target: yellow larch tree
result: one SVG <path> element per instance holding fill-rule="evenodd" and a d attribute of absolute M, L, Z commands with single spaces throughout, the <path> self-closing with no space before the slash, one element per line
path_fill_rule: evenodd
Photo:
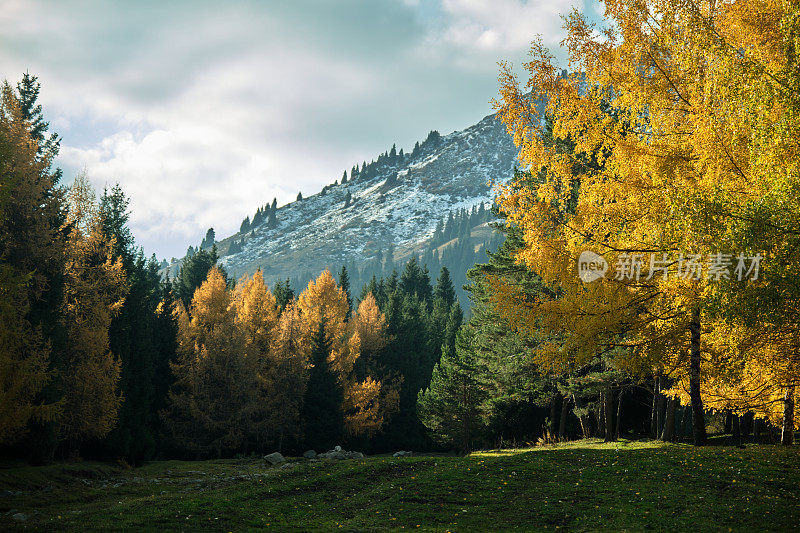
<path fill-rule="evenodd" d="M 0 97 L 0 325 L 0 440 L 3 445 L 13 442 L 25 433 L 29 420 L 50 421 L 57 413 L 57 405 L 43 403 L 37 396 L 52 378 L 50 366 L 50 348 L 41 331 L 32 325 L 27 317 L 32 301 L 40 297 L 48 283 L 45 273 L 53 262 L 63 256 L 63 241 L 52 231 L 48 219 L 57 214 L 50 210 L 59 205 L 59 196 L 52 201 L 44 201 L 54 181 L 49 169 L 51 157 L 37 158 L 37 144 L 30 136 L 30 125 L 24 118 L 17 99 L 8 83 L 3 82 Z"/>
<path fill-rule="evenodd" d="M 68 194 L 69 209 L 64 228 L 68 233 L 63 314 L 67 332 L 67 347 L 59 374 L 63 395 L 63 409 L 59 422 L 60 434 L 74 445 L 83 439 L 103 437 L 113 428 L 122 399 L 118 386 L 121 368 L 119 359 L 110 352 L 108 331 L 111 321 L 121 306 L 127 291 L 126 279 L 121 260 L 113 255 L 113 244 L 104 236 L 93 189 L 85 174 L 81 173 L 76 178 Z"/>
<path fill-rule="evenodd" d="M 496 103 L 502 119 L 520 148 L 520 162 L 532 171 L 534 179 L 516 181 L 501 189 L 498 200 L 510 223 L 522 228 L 526 245 L 517 256 L 557 291 L 558 297 L 532 303 L 499 282 L 495 299 L 499 312 L 521 326 L 545 332 L 558 342 L 545 343 L 540 355 L 551 364 L 574 364 L 614 345 L 627 345 L 625 366 L 669 374 L 684 384 L 693 409 L 695 443 L 704 443 L 701 366 L 707 348 L 701 335 L 719 316 L 738 321 L 746 305 L 730 305 L 749 290 L 751 304 L 769 292 L 761 281 L 745 280 L 737 285 L 709 277 L 707 260 L 716 254 L 761 253 L 766 261 L 777 258 L 798 264 L 785 253 L 798 238 L 790 228 L 797 215 L 798 164 L 797 133 L 797 56 L 798 14 L 791 2 L 776 0 L 749 1 L 605 0 L 605 27 L 596 27 L 575 11 L 564 19 L 571 75 L 563 75 L 541 42 L 534 43 L 527 68 L 529 80 L 523 89 L 507 64 L 501 68 L 501 97 Z M 624 276 L 585 283 L 577 275 L 578 258 L 586 249 L 600 254 Z M 706 268 L 697 279 L 687 273 L 692 258 Z M 794 384 L 783 383 L 788 395 Z"/>

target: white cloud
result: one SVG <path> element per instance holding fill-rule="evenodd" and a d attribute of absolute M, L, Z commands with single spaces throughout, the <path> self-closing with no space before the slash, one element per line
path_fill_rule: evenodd
<path fill-rule="evenodd" d="M 345 0 L 336 4 L 312 0 L 288 3 L 238 3 L 231 6 L 203 1 L 114 3 L 87 0 L 58 2 L 6 0 L 0 13 L 0 63 L 7 69 L 0 74 L 14 82 L 26 69 L 39 76 L 42 86 L 41 101 L 52 129 L 63 135 L 61 163 L 68 177 L 85 166 L 90 178 L 100 187 L 120 182 L 132 201 L 132 228 L 139 244 L 161 256 L 181 255 L 189 244 L 197 244 L 211 225 L 221 237 L 238 229 L 239 220 L 276 196 L 281 204 L 294 198 L 300 189 L 305 196 L 340 177 L 342 169 L 387 149 L 394 142 L 409 148 L 432 128 L 445 132 L 466 126 L 490 112 L 488 101 L 496 92 L 496 60 L 521 58 L 536 33 L 558 40 L 564 3 L 503 0 L 406 0 L 382 4 L 369 0 Z"/>

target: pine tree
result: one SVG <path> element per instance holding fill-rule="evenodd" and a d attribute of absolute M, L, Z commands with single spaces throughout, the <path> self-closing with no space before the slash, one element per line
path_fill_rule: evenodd
<path fill-rule="evenodd" d="M 470 452 L 485 422 L 484 413 L 484 405 L 488 397 L 483 381 L 484 369 L 471 344 L 472 338 L 472 330 L 466 327 L 460 329 L 457 336 L 455 348 L 446 350 L 442 355 L 441 361 L 434 368 L 429 386 L 418 394 L 418 408 L 420 418 L 437 441 L 456 447 L 460 452 L 465 454 Z"/>
<path fill-rule="evenodd" d="M 344 207 L 347 208 L 351 205 L 352 200 L 352 196 L 350 191 L 348 190 L 346 194 Z"/>
<path fill-rule="evenodd" d="M 346 169 L 343 173 L 341 180 L 342 185 L 343 184 L 346 184 L 348 180 L 347 173 Z"/>
<path fill-rule="evenodd" d="M 52 133 L 46 139 L 46 134 L 50 123 L 44 120 L 41 106 L 38 102 L 40 87 L 37 77 L 26 72 L 21 80 L 17 85 L 17 96 L 20 110 L 24 119 L 30 123 L 28 133 L 37 146 L 37 155 L 41 156 L 58 153 L 60 146 L 60 138 L 56 133 Z M 61 176 L 60 170 L 55 170 L 56 178 Z"/>
<path fill-rule="evenodd" d="M 277 282 L 275 286 L 274 293 L 279 310 L 282 313 L 288 304 L 293 301 L 295 295 L 290 283 L 289 277 L 283 282 Z"/>
<path fill-rule="evenodd" d="M 248 215 L 242 222 L 240 226 L 239 232 L 243 234 L 249 231 L 250 227 L 251 227 L 250 223 L 250 219 Z"/>
<path fill-rule="evenodd" d="M 210 270 L 216 265 L 218 258 L 216 245 L 212 245 L 211 250 L 198 250 L 193 256 L 184 258 L 176 280 L 176 290 L 183 303 L 185 308 L 188 308 L 195 291 L 206 279 Z M 224 270 L 221 271 L 225 277 Z"/>
<path fill-rule="evenodd" d="M 297 200 L 298 202 L 303 200 L 303 197 L 301 192 L 298 192 L 298 194 L 296 198 L 296 202 Z"/>
<path fill-rule="evenodd" d="M 353 302 L 350 291 L 350 280 L 349 275 L 347 269 L 345 265 L 343 265 L 340 271 L 338 280 L 339 286 L 344 292 L 346 296 L 348 309 L 346 318 L 349 319 L 352 313 L 353 306 Z"/>
<path fill-rule="evenodd" d="M 325 321 L 321 320 L 311 340 L 312 349 L 310 358 L 312 365 L 309 375 L 301 413 L 301 417 L 304 423 L 304 441 L 307 448 L 324 451 L 332 448 L 344 438 L 344 419 L 342 410 L 343 394 L 337 375 L 331 368 L 328 360 L 332 347 L 332 343 L 325 329 Z"/>
<path fill-rule="evenodd" d="M 174 354 L 174 349 L 167 348 L 168 354 L 161 353 L 155 337 L 157 331 L 158 307 L 161 301 L 160 279 L 155 258 L 146 261 L 141 250 L 137 250 L 130 230 L 127 225 L 129 217 L 128 207 L 129 201 L 120 187 L 116 185 L 110 190 L 105 190 L 100 202 L 100 214 L 104 237 L 110 242 L 114 242 L 114 257 L 120 259 L 127 276 L 128 293 L 117 315 L 112 319 L 109 329 L 109 344 L 111 351 L 119 357 L 121 364 L 120 389 L 124 399 L 120 409 L 118 423 L 105 440 L 105 444 L 113 456 L 124 458 L 129 464 L 137 464 L 152 457 L 155 451 L 158 422 L 154 405 L 157 399 L 152 386 L 160 361 L 167 360 Z"/>
<path fill-rule="evenodd" d="M 64 252 L 64 239 L 58 228 L 63 196 L 56 186 L 57 176 L 50 168 L 48 159 L 38 158 L 42 144 L 31 137 L 29 113 L 25 113 L 8 83 L 2 83 L 0 99 L 0 295 L 0 376 L 0 443 L 7 444 L 17 440 L 26 433 L 29 423 L 35 422 L 39 429 L 50 428 L 56 412 L 53 404 L 58 399 L 52 371 L 57 361 L 53 350 L 60 348 L 60 343 L 51 341 L 59 329 L 58 311 L 61 295 Z M 51 456 L 55 440 L 45 438 L 44 431 L 38 431 L 31 437 L 45 455 Z"/>
<path fill-rule="evenodd" d="M 213 228 L 209 228 L 200 246 L 200 250 L 213 247 L 216 241 L 215 238 L 215 233 Z"/>

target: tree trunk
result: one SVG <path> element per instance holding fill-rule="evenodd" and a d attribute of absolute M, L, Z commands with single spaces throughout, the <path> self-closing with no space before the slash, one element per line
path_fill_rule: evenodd
<path fill-rule="evenodd" d="M 619 440 L 621 431 L 621 413 L 622 399 L 625 388 L 621 388 L 618 397 L 617 407 L 615 440 Z"/>
<path fill-rule="evenodd" d="M 605 391 L 601 391 L 597 408 L 595 411 L 595 417 L 597 425 L 597 436 L 605 438 L 604 408 L 605 406 Z"/>
<path fill-rule="evenodd" d="M 753 422 L 753 441 L 756 443 L 760 443 L 761 438 L 762 422 L 761 418 L 755 418 Z"/>
<path fill-rule="evenodd" d="M 657 438 L 657 407 L 659 391 L 659 379 L 657 376 L 654 380 L 653 393 L 653 397 L 651 410 L 650 431 L 652 438 Z"/>
<path fill-rule="evenodd" d="M 729 410 L 725 410 L 724 429 L 724 434 L 733 434 L 733 413 Z"/>
<path fill-rule="evenodd" d="M 676 435 L 675 433 L 676 440 L 681 440 L 683 436 L 684 430 L 683 432 L 683 427 L 685 422 L 686 414 L 686 408 L 682 406 L 676 406 L 676 409 L 680 408 L 680 417 L 676 416 Z"/>
<path fill-rule="evenodd" d="M 794 413 L 795 401 L 794 397 L 795 387 L 794 386 L 787 388 L 784 399 L 783 423 L 781 439 L 781 443 L 786 446 L 791 446 L 794 441 Z"/>
<path fill-rule="evenodd" d="M 705 420 L 700 387 L 701 358 L 700 343 L 701 326 L 700 321 L 700 308 L 695 308 L 692 312 L 692 319 L 690 324 L 691 340 L 690 365 L 690 394 L 692 409 L 693 437 L 695 446 L 704 446 L 707 442 L 707 436 L 705 426 Z"/>
<path fill-rule="evenodd" d="M 582 414 L 578 416 L 584 438 L 589 438 L 590 435 L 589 422 L 588 416 L 586 414 Z M 573 394 L 573 401 L 576 409 L 581 411 L 582 407 L 578 398 L 577 395 Z"/>
<path fill-rule="evenodd" d="M 566 422 L 568 412 L 570 397 L 566 396 L 567 397 L 562 398 L 561 411 L 561 415 L 559 421 L 559 425 L 558 436 L 559 440 L 563 440 L 565 438 Z"/>
<path fill-rule="evenodd" d="M 753 428 L 754 418 L 754 414 L 751 410 L 743 416 L 742 421 L 741 431 L 744 438 L 748 438 L 750 435 Z"/>
<path fill-rule="evenodd" d="M 734 415 L 732 422 L 732 432 L 736 446 L 742 446 L 741 431 L 741 417 L 738 415 Z"/>
<path fill-rule="evenodd" d="M 617 440 L 613 430 L 613 389 L 608 385 L 603 393 L 604 401 L 604 406 L 603 408 L 605 421 L 605 442 L 615 441 Z"/>
<path fill-rule="evenodd" d="M 548 439 L 551 440 L 555 437 L 555 433 L 557 410 L 557 402 L 560 397 L 557 395 L 553 395 L 550 400 L 550 418 L 548 428 Z"/>
<path fill-rule="evenodd" d="M 659 375 L 658 382 L 657 411 L 657 425 L 656 438 L 660 437 L 663 433 L 665 423 L 666 403 L 666 396 L 661 392 L 665 387 L 664 378 Z"/>
<path fill-rule="evenodd" d="M 675 415 L 677 400 L 673 397 L 669 397 L 667 404 L 665 421 L 661 439 L 666 442 L 670 442 L 674 440 L 675 434 Z"/>

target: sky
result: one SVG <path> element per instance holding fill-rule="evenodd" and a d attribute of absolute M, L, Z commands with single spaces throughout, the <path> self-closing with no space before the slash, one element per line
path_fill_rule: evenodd
<path fill-rule="evenodd" d="M 561 15 L 575 8 L 594 18 L 601 12 L 595 0 L 302 0 L 235 2 L 173 1 L 74 1 L 0 0 L 0 77 L 16 84 L 25 70 L 39 77 L 44 116 L 63 140 L 57 164 L 65 170 L 66 182 L 83 169 L 98 190 L 119 183 L 131 200 L 131 228 L 138 244 L 159 258 L 182 257 L 189 245 L 198 245 L 210 226 L 220 239 L 237 231 L 242 219 L 276 197 L 280 206 L 302 194 L 314 194 L 356 163 L 374 158 L 394 144 L 407 150 L 434 128 L 444 134 L 469 126 L 492 112 L 490 100 L 498 94 L 498 60 L 508 60 L 519 70 L 536 35 L 564 61 L 558 47 L 563 35 Z"/>

